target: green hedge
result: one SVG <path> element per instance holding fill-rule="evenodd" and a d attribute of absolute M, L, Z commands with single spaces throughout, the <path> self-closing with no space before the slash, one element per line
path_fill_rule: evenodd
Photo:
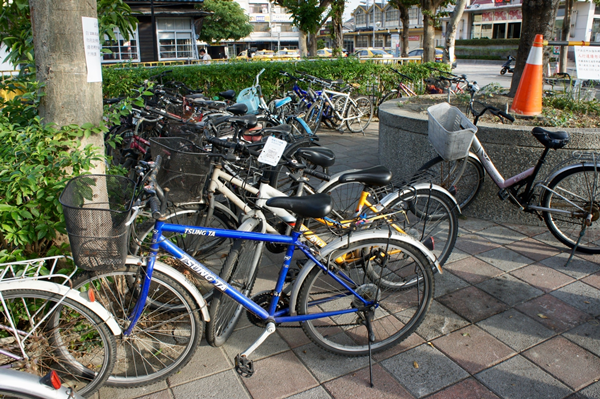
<path fill-rule="evenodd" d="M 514 46 L 518 46 L 520 39 L 468 39 L 464 40 L 455 40 L 455 46 L 465 45 L 474 46 L 482 46 L 499 45 Z"/>
<path fill-rule="evenodd" d="M 338 60 L 325 60 L 290 62 L 232 62 L 224 64 L 197 65 L 169 67 L 146 68 L 142 67 L 128 68 L 103 68 L 103 93 L 106 98 L 123 96 L 128 94 L 132 88 L 143 83 L 144 80 L 165 70 L 173 71 L 163 79 L 181 81 L 191 87 L 203 89 L 206 94 L 212 96 L 221 91 L 232 89 L 237 91 L 253 85 L 255 77 L 261 69 L 265 67 L 265 71 L 261 76 L 260 81 L 265 97 L 270 98 L 281 95 L 292 86 L 279 72 L 283 70 L 297 76 L 296 71 L 302 71 L 315 76 L 328 79 L 342 79 L 348 83 L 359 83 L 362 94 L 380 94 L 383 88 L 392 87 L 398 81 L 398 77 L 390 68 L 396 68 L 419 83 L 432 72 L 423 65 L 413 63 L 401 66 L 360 61 L 355 59 L 340 59 Z M 377 90 L 371 90 L 374 83 L 379 83 Z M 446 68 L 443 64 L 432 64 L 438 68 Z"/>

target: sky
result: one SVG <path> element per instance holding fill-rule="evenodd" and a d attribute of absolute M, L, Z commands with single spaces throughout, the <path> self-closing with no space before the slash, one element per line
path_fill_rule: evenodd
<path fill-rule="evenodd" d="M 343 16 L 343 20 L 346 21 L 351 18 L 351 13 L 357 8 L 361 1 L 366 1 L 364 0 L 348 0 L 347 2 L 346 0 L 345 11 Z M 368 5 L 370 6 L 373 0 L 366 0 Z M 382 4 L 381 3 L 382 0 L 376 0 L 378 4 Z M 388 1 L 384 0 L 384 4 L 387 3 L 387 2 Z"/>

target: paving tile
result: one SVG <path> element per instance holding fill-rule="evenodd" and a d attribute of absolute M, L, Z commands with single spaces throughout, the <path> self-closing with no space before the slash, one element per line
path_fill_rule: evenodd
<path fill-rule="evenodd" d="M 456 242 L 455 247 L 466 253 L 473 255 L 493 249 L 499 247 L 499 245 L 490 241 L 489 239 L 473 234 L 468 234 L 457 238 Z"/>
<path fill-rule="evenodd" d="M 160 391 L 153 394 L 143 396 L 138 398 L 139 399 L 172 399 L 173 397 L 170 392 L 169 390 L 162 390 L 164 391 Z"/>
<path fill-rule="evenodd" d="M 439 338 L 432 342 L 434 345 L 471 374 L 474 374 L 502 361 L 515 354 L 513 350 L 477 326 L 471 325 L 443 337 Z"/>
<path fill-rule="evenodd" d="M 595 316 L 600 315 L 600 290 L 597 289 L 580 281 L 578 281 L 552 292 L 551 294 L 562 301 L 582 311 Z"/>
<path fill-rule="evenodd" d="M 438 301 L 455 312 L 460 316 L 472 322 L 476 322 L 506 310 L 508 306 L 476 287 L 468 287 L 446 295 L 438 299 Z"/>
<path fill-rule="evenodd" d="M 439 350 L 428 345 L 424 344 L 379 363 L 384 367 L 397 379 L 398 379 L 409 392 L 416 397 L 420 398 L 434 392 L 438 391 L 463 379 L 468 377 L 468 373 L 448 358 Z"/>
<path fill-rule="evenodd" d="M 526 351 L 522 354 L 543 369 L 561 381 L 574 390 L 578 390 L 586 386 L 600 378 L 600 358 L 574 344 L 565 338 L 558 336 Z"/>
<path fill-rule="evenodd" d="M 559 252 L 568 251 L 569 249 L 560 242 L 548 231 L 544 233 L 540 234 L 533 237 L 537 240 L 541 241 L 553 247 L 559 251 Z"/>
<path fill-rule="evenodd" d="M 463 280 L 456 276 L 450 273 L 443 273 L 445 274 L 436 273 L 434 277 L 435 281 L 435 289 L 434 294 L 436 298 L 465 287 L 469 286 L 469 284 Z"/>
<path fill-rule="evenodd" d="M 198 348 L 194 356 L 188 364 L 180 371 L 168 378 L 168 383 L 171 387 L 194 380 L 229 369 L 231 365 L 224 352 L 221 348 L 215 348 L 211 346 L 204 340 Z"/>
<path fill-rule="evenodd" d="M 241 383 L 236 373 L 232 370 L 228 370 L 208 377 L 197 380 L 172 388 L 173 394 L 175 399 L 210 398 L 220 399 L 225 398 L 231 398 L 242 399 L 246 398 L 250 399 L 251 397 Z"/>
<path fill-rule="evenodd" d="M 433 301 L 425 319 L 415 332 L 427 341 L 430 341 L 442 335 L 448 334 L 469 324 L 469 322 L 459 316 L 443 305 L 435 301 Z"/>
<path fill-rule="evenodd" d="M 313 375 L 321 382 L 327 381 L 349 373 L 364 367 L 368 365 L 368 357 L 350 357 L 333 354 L 322 349 L 311 343 L 294 349 L 294 353 L 299 357 Z"/>
<path fill-rule="evenodd" d="M 327 391 L 321 386 L 316 387 L 308 390 L 288 397 L 287 399 L 331 399 L 331 397 Z"/>
<path fill-rule="evenodd" d="M 527 236 L 532 237 L 541 234 L 548 231 L 546 226 L 538 225 L 540 226 L 528 225 L 523 225 L 507 223 L 501 223 L 506 227 L 516 231 Z"/>
<path fill-rule="evenodd" d="M 582 281 L 589 285 L 598 289 L 600 289 L 600 273 L 595 273 L 591 275 L 582 279 L 581 281 Z"/>
<path fill-rule="evenodd" d="M 477 284 L 495 276 L 502 274 L 503 271 L 475 257 L 469 257 L 469 258 L 456 262 L 445 265 L 445 269 L 449 271 L 453 274 L 472 284 Z"/>
<path fill-rule="evenodd" d="M 480 231 L 477 233 L 490 241 L 502 245 L 506 245 L 526 238 L 528 237 L 514 230 L 498 225 L 491 227 Z"/>
<path fill-rule="evenodd" d="M 462 260 L 471 256 L 471 255 L 467 253 L 462 251 L 455 246 L 452 251 L 450 256 L 446 261 L 445 265 L 444 266 L 450 263 L 455 262 Z"/>
<path fill-rule="evenodd" d="M 534 261 L 516 252 L 504 247 L 499 247 L 483 253 L 476 255 L 476 257 L 504 271 L 508 272 L 524 266 L 533 263 Z"/>
<path fill-rule="evenodd" d="M 137 387 L 129 389 L 124 389 L 120 387 L 112 387 L 104 386 L 98 391 L 98 395 L 100 399 L 127 399 L 144 396 L 162 391 L 168 388 L 166 381 L 161 381 L 156 383 L 149 385 L 141 387 Z"/>
<path fill-rule="evenodd" d="M 568 397 L 567 399 L 596 399 L 600 398 L 600 382 L 595 382 L 597 383 L 592 384 L 584 389 Z"/>
<path fill-rule="evenodd" d="M 474 218 L 470 217 L 466 217 L 460 221 L 460 227 L 473 232 L 479 231 L 487 228 L 492 227 L 498 225 L 493 222 L 481 219 Z"/>
<path fill-rule="evenodd" d="M 249 327 L 235 331 L 228 340 L 222 347 L 225 351 L 229 359 L 233 360 L 237 355 L 250 347 L 258 338 L 265 329 L 250 325 Z M 277 334 L 272 334 L 267 339 L 251 356 L 251 359 L 255 361 L 262 358 L 278 353 L 283 352 L 289 349 L 289 347 L 283 339 Z"/>
<path fill-rule="evenodd" d="M 563 302 L 549 294 L 547 294 L 517 306 L 516 308 L 527 315 L 548 328 L 558 333 L 568 330 L 590 319 L 590 316 Z"/>
<path fill-rule="evenodd" d="M 417 333 L 413 333 L 402 342 L 393 346 L 382 352 L 378 352 L 377 354 L 373 355 L 374 359 L 378 361 L 389 358 L 403 352 L 420 345 L 425 342 Z M 429 316 L 429 311 L 427 315 L 423 323 L 427 321 Z"/>
<path fill-rule="evenodd" d="M 516 278 L 509 274 L 505 274 L 485 281 L 476 286 L 498 299 L 512 306 L 517 304 L 542 295 L 544 292 Z"/>
<path fill-rule="evenodd" d="M 561 334 L 566 338 L 588 350 L 594 354 L 600 357 L 600 322 L 596 319 L 592 319 L 567 332 Z"/>
<path fill-rule="evenodd" d="M 528 238 L 523 240 L 515 242 L 506 246 L 510 249 L 522 255 L 535 261 L 539 261 L 556 255 L 560 253 L 560 251 L 554 247 L 533 238 Z"/>
<path fill-rule="evenodd" d="M 514 271 L 510 273 L 512 275 L 547 293 L 565 285 L 571 283 L 575 280 L 555 269 L 539 264 L 533 264 Z"/>
<path fill-rule="evenodd" d="M 520 352 L 539 343 L 544 340 L 549 338 L 555 334 L 553 331 L 548 329 L 533 319 L 514 309 L 509 310 L 479 322 L 477 325 L 516 351 Z"/>
<path fill-rule="evenodd" d="M 600 267 L 596 264 L 582 259 L 576 256 L 574 256 L 572 260 L 566 268 L 565 266 L 570 255 L 567 253 L 561 253 L 559 254 L 541 261 L 542 264 L 555 269 L 576 279 L 580 279 L 585 277 L 600 270 Z"/>
<path fill-rule="evenodd" d="M 468 378 L 437 393 L 428 397 L 427 399 L 500 399 L 495 394 L 490 391 L 480 383 L 472 378 Z"/>
<path fill-rule="evenodd" d="M 479 373 L 475 377 L 494 392 L 498 394 L 503 398 L 508 399 L 538 398 L 557 399 L 563 398 L 572 392 L 568 387 L 520 355 L 515 357 Z"/>
<path fill-rule="evenodd" d="M 305 345 L 311 342 L 304 332 L 299 323 L 286 323 L 286 326 L 297 326 L 297 328 L 293 328 L 279 327 L 277 330 L 278 334 L 283 338 L 290 348 L 294 348 Z"/>
<path fill-rule="evenodd" d="M 372 389 L 369 384 L 369 371 L 368 367 L 331 381 L 325 383 L 324 385 L 334 398 L 339 399 L 353 398 L 368 399 L 404 399 L 413 399 L 414 397 L 391 375 L 379 365 L 375 364 L 373 367 L 373 382 L 374 386 Z"/>
<path fill-rule="evenodd" d="M 305 391 L 318 385 L 317 381 L 303 365 L 292 351 L 288 351 L 281 354 L 273 356 L 254 362 L 255 374 L 250 378 L 245 378 L 242 380 L 252 397 L 257 398 L 262 398 L 277 399 L 282 398 Z M 280 374 L 282 370 L 293 370 L 293 372 L 289 372 L 284 375 Z"/>

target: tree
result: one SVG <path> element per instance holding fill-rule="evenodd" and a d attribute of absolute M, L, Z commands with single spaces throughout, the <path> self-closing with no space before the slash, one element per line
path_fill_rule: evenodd
<path fill-rule="evenodd" d="M 423 62 L 431 62 L 435 61 L 435 26 L 438 25 L 440 17 L 447 15 L 445 12 L 438 12 L 438 9 L 447 7 L 449 5 L 454 3 L 454 0 L 421 0 L 421 6 L 423 17 L 423 26 L 424 30 L 423 41 Z"/>
<path fill-rule="evenodd" d="M 562 29 L 561 36 L 561 40 L 566 41 L 570 41 L 571 25 L 571 17 L 573 6 L 574 0 L 565 0 L 565 12 Z M 564 73 L 567 72 L 568 54 L 568 46 L 561 46 L 559 60 L 560 72 Z"/>
<path fill-rule="evenodd" d="M 560 0 L 523 0 L 522 7 L 522 27 L 520 40 L 516 58 L 516 63 L 511 83 L 511 87 L 508 95 L 513 97 L 516 92 L 531 48 L 536 35 L 541 33 L 546 39 L 552 36 L 557 13 Z M 545 52 L 544 61 L 547 61 L 550 48 L 549 45 Z"/>
<path fill-rule="evenodd" d="M 343 15 L 345 7 L 345 0 L 333 0 L 331 6 L 331 23 L 332 27 L 331 32 L 331 37 L 333 40 L 333 56 L 341 56 L 343 48 Z"/>
<path fill-rule="evenodd" d="M 276 3 L 288 9 L 292 16 L 293 23 L 300 31 L 300 46 L 301 54 L 304 58 L 308 53 L 311 55 L 316 55 L 317 45 L 316 35 L 327 19 L 330 15 L 329 6 L 332 0 L 276 0 Z M 306 39 L 309 34 L 309 42 L 310 40 L 308 52 L 306 49 Z"/>
<path fill-rule="evenodd" d="M 390 5 L 395 8 L 399 9 L 400 19 L 402 23 L 402 50 L 401 57 L 408 57 L 409 39 L 409 11 L 412 7 L 420 4 L 420 0 L 390 0 Z"/>
<path fill-rule="evenodd" d="M 203 4 L 198 7 L 205 11 L 214 13 L 204 19 L 199 39 L 208 43 L 231 39 L 236 40 L 246 37 L 253 31 L 253 27 L 249 22 L 249 18 L 237 2 L 230 0 L 205 0 Z"/>
<path fill-rule="evenodd" d="M 462 17 L 467 1 L 468 0 L 457 0 L 455 7 L 452 13 L 446 29 L 446 37 L 443 57 L 443 61 L 451 66 L 454 59 L 455 47 L 455 39 L 459 21 Z"/>

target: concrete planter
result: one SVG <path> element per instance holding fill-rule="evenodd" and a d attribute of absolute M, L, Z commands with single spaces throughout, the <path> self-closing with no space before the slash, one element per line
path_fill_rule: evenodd
<path fill-rule="evenodd" d="M 405 110 L 398 106 L 398 101 L 390 101 L 380 106 L 379 143 L 379 152 L 380 162 L 392 170 L 396 182 L 410 178 L 425 162 L 437 156 L 427 138 L 428 126 L 427 112 L 418 113 Z M 517 174 L 535 165 L 544 147 L 530 134 L 532 127 L 483 123 L 479 123 L 478 137 L 497 168 L 505 179 Z M 507 201 L 501 201 L 497 194 L 499 189 L 486 174 L 484 186 L 476 199 L 464 213 L 465 215 L 500 222 L 528 224 L 544 224 L 537 217 L 520 211 Z M 565 149 L 550 152 L 545 164 L 537 179 L 543 179 L 561 161 L 570 157 L 574 150 L 593 150 L 600 151 L 600 129 L 555 129 L 568 131 L 572 140 Z"/>

